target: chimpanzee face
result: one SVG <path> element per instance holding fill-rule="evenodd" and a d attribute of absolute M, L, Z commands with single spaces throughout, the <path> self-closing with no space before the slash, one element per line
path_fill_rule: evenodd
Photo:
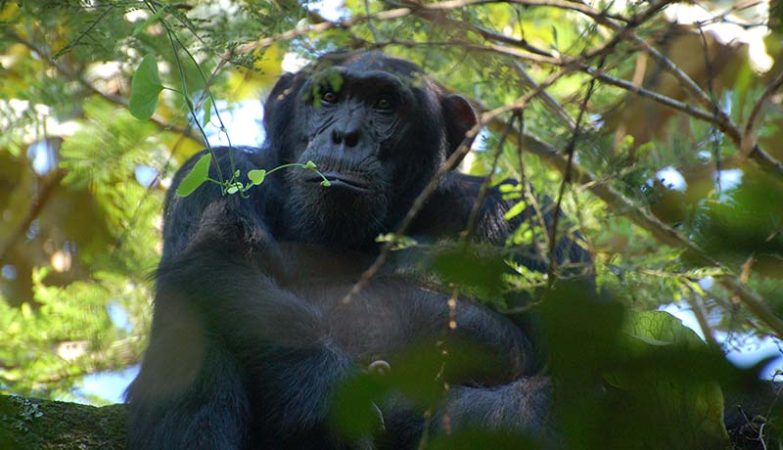
<path fill-rule="evenodd" d="M 281 163 L 313 161 L 329 183 L 325 188 L 321 175 L 311 171 L 291 170 L 286 173 L 286 186 L 291 191 L 284 209 L 296 239 L 353 247 L 369 246 L 378 234 L 393 229 L 407 211 L 415 197 L 434 174 L 452 149 L 451 134 L 463 135 L 475 122 L 475 115 L 465 100 L 457 96 L 443 94 L 442 89 L 425 77 L 416 65 L 377 53 L 370 53 L 326 59 L 295 75 L 281 79 L 268 99 L 266 123 L 272 150 L 277 151 Z"/>

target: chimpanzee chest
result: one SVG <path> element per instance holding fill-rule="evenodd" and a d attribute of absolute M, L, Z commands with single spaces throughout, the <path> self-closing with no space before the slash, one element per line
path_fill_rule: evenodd
<path fill-rule="evenodd" d="M 323 315 L 325 327 L 323 333 L 340 347 L 358 360 L 374 360 L 402 350 L 415 336 L 428 334 L 427 330 L 411 330 L 410 289 L 400 282 L 373 282 L 359 293 L 347 298 L 347 294 L 351 289 L 352 283 L 324 281 L 297 288 L 296 292 L 300 297 L 318 308 Z"/>

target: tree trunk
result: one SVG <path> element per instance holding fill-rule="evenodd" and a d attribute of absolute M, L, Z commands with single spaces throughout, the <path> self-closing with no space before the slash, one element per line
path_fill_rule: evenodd
<path fill-rule="evenodd" d="M 0 396 L 0 450 L 66 450 L 116 450 L 125 449 L 126 405 L 114 405 L 99 407 L 63 402 L 43 400 L 13 396 Z"/>
<path fill-rule="evenodd" d="M 125 448 L 126 406 L 121 404 L 97 407 L 73 403 L 0 395 L 0 450 L 120 450 Z M 769 412 L 770 404 L 777 395 L 777 386 L 771 385 L 765 395 L 746 396 L 726 403 L 726 424 L 736 450 L 751 450 L 773 448 L 779 442 L 776 436 L 769 435 L 778 431 L 772 427 L 764 428 L 766 416 L 761 411 Z"/>

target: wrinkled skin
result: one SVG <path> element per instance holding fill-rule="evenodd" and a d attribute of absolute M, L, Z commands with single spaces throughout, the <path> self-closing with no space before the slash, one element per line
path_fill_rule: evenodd
<path fill-rule="evenodd" d="M 153 326 L 141 370 L 126 394 L 130 404 L 129 441 L 130 449 L 332 449 L 415 448 L 424 426 L 421 416 L 405 399 L 391 399 L 379 409 L 356 414 L 380 414 L 385 427 L 377 435 L 351 440 L 339 436 L 328 419 L 331 397 L 340 382 L 379 361 L 389 361 L 394 372 L 395 358 L 413 344 L 443 339 L 456 342 L 450 349 L 458 353 L 462 341 L 478 347 L 491 358 L 485 370 L 456 381 L 434 417 L 450 416 L 454 428 L 472 425 L 534 430 L 545 428 L 549 391 L 547 380 L 533 375 L 536 363 L 528 336 L 509 319 L 467 299 L 457 299 L 457 330 L 446 334 L 448 296 L 423 288 L 398 265 L 390 264 L 348 305 L 340 301 L 378 252 L 375 236 L 395 230 L 418 194 L 477 121 L 471 106 L 461 97 L 447 94 L 409 62 L 373 53 L 330 54 L 299 73 L 282 76 L 265 103 L 266 143 L 264 149 L 234 149 L 231 160 L 241 172 L 312 159 L 332 184 L 326 189 L 313 171 L 290 169 L 270 177 L 246 198 L 223 196 L 215 185 L 203 186 L 185 199 L 170 194 L 166 202 L 163 257 L 158 271 Z M 422 242 L 455 237 L 465 226 L 483 179 L 449 172 L 414 222 L 409 233 Z M 474 238 L 492 244 L 502 244 L 515 225 L 502 219 L 509 206 L 493 188 L 481 206 Z M 584 261 L 590 257 L 570 245 L 558 253 L 563 260 Z M 224 174 L 231 172 L 228 149 L 213 149 Z M 198 157 L 179 170 L 173 190 Z M 438 434 L 441 420 L 432 421 L 433 431 Z"/>

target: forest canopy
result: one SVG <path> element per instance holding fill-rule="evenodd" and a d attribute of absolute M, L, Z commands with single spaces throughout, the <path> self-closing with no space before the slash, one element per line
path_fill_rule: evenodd
<path fill-rule="evenodd" d="M 112 400 L 82 389 L 85 375 L 126 370 L 140 362 L 150 326 L 154 270 L 160 258 L 163 198 L 178 167 L 205 146 L 263 145 L 261 102 L 281 74 L 299 69 L 332 50 L 374 49 L 415 62 L 444 87 L 467 98 L 480 114 L 476 140 L 458 170 L 490 177 L 493 185 L 512 177 L 520 184 L 501 188 L 516 204 L 507 219 L 548 196 L 565 218 L 554 226 L 526 225 L 515 231 L 506 245 L 536 247 L 545 255 L 556 236 L 568 235 L 589 249 L 594 259 L 598 302 L 554 282 L 555 270 L 537 272 L 505 260 L 479 261 L 455 252 L 439 269 L 440 279 L 504 312 L 512 307 L 504 299 L 512 295 L 530 295 L 552 357 L 549 370 L 565 385 L 564 433 L 589 448 L 607 448 L 602 424 L 615 423 L 615 443 L 660 439 L 670 429 L 675 448 L 690 448 L 686 436 L 695 425 L 717 439 L 727 438 L 722 419 L 725 398 L 762 378 L 776 378 L 781 365 L 768 366 L 783 335 L 783 89 L 783 6 L 769 0 L 680 2 L 676 1 L 461 0 L 431 1 L 153 0 L 0 1 L 0 393 L 105 404 Z M 626 410 L 590 392 L 596 373 L 606 384 L 630 394 Z M 739 369 L 724 356 L 762 345 L 774 350 Z M 226 195 L 264 181 L 241 173 L 221 179 Z M 419 244 L 400 235 L 386 235 L 384 252 Z M 779 427 L 772 409 L 762 411 L 770 430 Z M 663 309 L 686 319 L 687 327 Z"/>

